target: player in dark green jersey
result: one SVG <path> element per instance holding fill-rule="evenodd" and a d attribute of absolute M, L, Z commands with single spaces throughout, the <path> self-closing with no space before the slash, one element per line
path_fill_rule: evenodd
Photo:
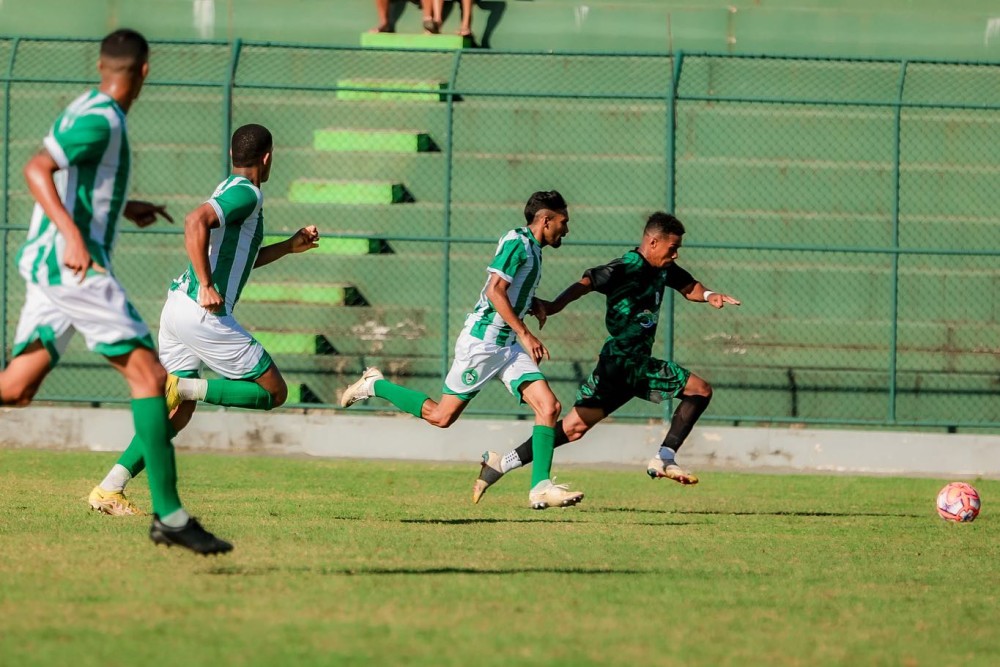
<path fill-rule="evenodd" d="M 709 290 L 675 263 L 685 231 L 681 222 L 671 214 L 658 212 L 648 218 L 639 247 L 604 265 L 588 269 L 580 280 L 572 284 L 551 302 L 536 299 L 533 309 L 542 326 L 547 317 L 562 311 L 568 304 L 593 291 L 606 295 L 607 303 L 605 322 L 609 335 L 601 349 L 597 365 L 586 382 L 579 389 L 574 406 L 567 416 L 555 425 L 556 447 L 579 439 L 594 426 L 634 397 L 657 403 L 672 398 L 681 398 L 659 452 L 646 465 L 650 478 L 669 478 L 683 484 L 696 484 L 699 478 L 677 465 L 674 456 L 711 400 L 712 389 L 708 382 L 672 361 L 653 358 L 652 351 L 664 290 L 669 287 L 678 291 L 689 301 L 706 302 L 719 309 L 727 304 L 740 305 L 733 296 Z M 533 460 L 530 440 L 504 455 L 489 451 L 484 454 L 480 474 L 474 485 L 473 501 L 478 502 L 484 492 L 504 474 Z"/>

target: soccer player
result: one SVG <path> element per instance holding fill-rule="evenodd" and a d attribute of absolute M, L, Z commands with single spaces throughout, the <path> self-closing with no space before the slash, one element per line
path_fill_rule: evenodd
<path fill-rule="evenodd" d="M 560 312 L 570 303 L 593 291 L 606 295 L 606 325 L 609 335 L 600 352 L 597 366 L 578 391 L 574 407 L 555 427 L 555 447 L 580 439 L 594 426 L 634 397 L 658 403 L 666 398 L 681 397 L 668 431 L 657 453 L 647 464 L 647 473 L 652 479 L 667 478 L 683 484 L 697 484 L 697 476 L 681 468 L 675 461 L 676 453 L 711 400 L 712 389 L 708 382 L 672 361 L 659 360 L 651 356 L 664 289 L 669 286 L 693 302 L 706 302 L 719 310 L 727 304 L 739 306 L 741 302 L 729 295 L 709 290 L 675 263 L 685 230 L 681 222 L 671 214 L 658 212 L 650 216 L 645 226 L 640 246 L 607 264 L 586 270 L 581 279 L 568 287 L 551 302 L 536 300 L 532 310 L 543 327 L 546 317 Z M 529 440 L 503 456 L 491 451 L 484 452 L 479 476 L 474 484 L 473 501 L 478 503 L 485 491 L 506 473 L 533 461 L 533 442 Z"/>
<path fill-rule="evenodd" d="M 537 365 L 550 354 L 545 346 L 527 327 L 523 320 L 530 306 L 541 275 L 542 249 L 547 246 L 558 248 L 568 231 L 569 216 L 565 200 L 557 191 L 532 193 L 524 209 L 527 226 L 508 231 L 499 241 L 493 260 L 487 268 L 487 281 L 455 344 L 455 359 L 445 379 L 442 397 L 436 402 L 423 393 L 388 382 L 377 368 L 366 368 L 360 380 L 349 386 L 342 395 L 341 404 L 347 407 L 360 400 L 375 396 L 388 400 L 400 409 L 441 428 L 447 428 L 457 420 L 471 399 L 494 377 L 503 381 L 510 393 L 535 411 L 535 423 L 531 440 L 535 454 L 529 498 L 529 505 L 535 509 L 575 505 L 584 497 L 582 493 L 569 491 L 566 485 L 554 485 L 550 479 L 555 423 L 562 408 Z"/>
<path fill-rule="evenodd" d="M 218 405 L 263 410 L 282 405 L 287 397 L 287 384 L 266 350 L 235 319 L 232 313 L 252 270 L 288 255 L 318 247 L 319 234 L 315 226 L 304 227 L 284 241 L 260 248 L 264 234 L 262 183 L 268 180 L 272 163 L 273 147 L 272 134 L 262 125 L 250 124 L 236 129 L 231 140 L 232 174 L 219 184 L 210 199 L 189 214 L 185 221 L 185 245 L 191 262 L 185 272 L 172 282 L 161 314 L 159 336 L 159 359 L 170 374 L 167 380 L 167 401 L 172 427 L 177 433 L 188 424 L 199 400 Z M 124 495 L 127 483 L 144 468 L 143 447 L 137 435 L 98 487 L 93 489 L 88 499 L 91 508 L 113 516 L 143 513 Z M 198 378 L 203 364 L 224 378 L 207 380 Z"/>
<path fill-rule="evenodd" d="M 98 64 L 100 86 L 75 98 L 56 120 L 40 149 L 23 169 L 29 189 L 36 201 L 26 242 L 18 254 L 19 271 L 26 282 L 26 298 L 16 330 L 11 363 L 0 375 L 0 404 L 27 406 L 77 330 L 83 335 L 89 349 L 104 356 L 123 375 L 130 388 L 136 437 L 149 470 L 149 480 L 154 512 L 150 533 L 153 543 L 181 546 L 201 554 L 225 553 L 233 546 L 209 533 L 183 509 L 176 488 L 176 471 L 164 393 L 166 372 L 158 360 L 150 332 L 114 275 L 110 260 L 120 215 L 143 227 L 153 223 L 160 216 L 170 219 L 164 207 L 138 201 L 125 201 L 131 162 L 125 115 L 138 97 L 149 69 L 147 41 L 136 31 L 121 29 L 106 36 L 101 43 Z"/>

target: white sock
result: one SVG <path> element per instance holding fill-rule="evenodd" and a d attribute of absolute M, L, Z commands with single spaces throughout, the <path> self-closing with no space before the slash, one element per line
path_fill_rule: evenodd
<path fill-rule="evenodd" d="M 669 447 L 661 446 L 657 455 L 657 457 L 666 463 L 674 463 L 675 459 L 676 451 Z"/>
<path fill-rule="evenodd" d="M 125 487 L 132 477 L 128 470 L 123 466 L 116 463 L 109 472 L 100 485 L 103 490 L 108 491 L 120 492 L 124 491 Z"/>
<path fill-rule="evenodd" d="M 195 378 L 179 378 L 177 386 L 178 394 L 182 400 L 188 400 L 203 401 L 207 394 L 207 380 Z"/>
<path fill-rule="evenodd" d="M 503 456 L 501 462 L 501 472 L 506 473 L 514 469 L 521 467 L 523 464 L 516 450 L 512 450 Z"/>
<path fill-rule="evenodd" d="M 190 518 L 189 514 L 182 508 L 179 509 L 167 515 L 160 518 L 161 523 L 169 527 L 178 528 L 185 526 Z"/>

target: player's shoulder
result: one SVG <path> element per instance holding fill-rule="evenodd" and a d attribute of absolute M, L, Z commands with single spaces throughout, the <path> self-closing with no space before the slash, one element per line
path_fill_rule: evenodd
<path fill-rule="evenodd" d="M 250 181 L 244 177 L 235 175 L 231 175 L 224 180 L 218 185 L 213 193 L 212 197 L 217 198 L 224 197 L 228 199 L 251 200 L 260 201 L 262 198 L 262 191 Z"/>

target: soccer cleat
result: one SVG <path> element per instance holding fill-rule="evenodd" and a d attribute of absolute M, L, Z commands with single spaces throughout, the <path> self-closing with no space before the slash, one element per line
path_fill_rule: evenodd
<path fill-rule="evenodd" d="M 584 497 L 583 492 L 570 491 L 567 485 L 563 484 L 557 485 L 547 479 L 547 483 L 541 483 L 529 492 L 529 504 L 532 509 L 545 509 L 549 507 L 568 507 L 578 504 Z"/>
<path fill-rule="evenodd" d="M 667 478 L 685 485 L 692 485 L 697 484 L 699 480 L 696 475 L 681 468 L 672 460 L 666 462 L 657 457 L 653 457 L 647 464 L 647 473 L 651 479 Z"/>
<path fill-rule="evenodd" d="M 168 415 L 183 402 L 178 390 L 178 385 L 179 377 L 168 373 L 165 385 L 165 396 L 167 405 Z"/>
<path fill-rule="evenodd" d="M 89 494 L 88 501 L 91 508 L 102 513 L 114 516 L 145 515 L 143 511 L 129 500 L 125 495 L 123 491 L 106 491 L 98 485 Z"/>
<path fill-rule="evenodd" d="M 360 379 L 346 388 L 341 396 L 340 402 L 342 407 L 346 408 L 360 400 L 368 399 L 373 396 L 373 386 L 375 381 L 384 379 L 382 372 L 373 366 L 365 369 Z"/>
<path fill-rule="evenodd" d="M 227 553 L 233 549 L 232 544 L 216 537 L 202 527 L 195 518 L 191 517 L 183 527 L 175 528 L 166 525 L 161 522 L 158 515 L 154 514 L 149 534 L 151 540 L 157 545 L 178 546 L 186 548 L 196 553 L 204 555 Z"/>
<path fill-rule="evenodd" d="M 501 465 L 502 455 L 492 451 L 487 451 L 482 454 L 481 470 L 477 479 L 474 484 L 473 495 L 472 500 L 476 505 L 488 488 L 499 480 L 504 474 L 501 469 Z"/>

